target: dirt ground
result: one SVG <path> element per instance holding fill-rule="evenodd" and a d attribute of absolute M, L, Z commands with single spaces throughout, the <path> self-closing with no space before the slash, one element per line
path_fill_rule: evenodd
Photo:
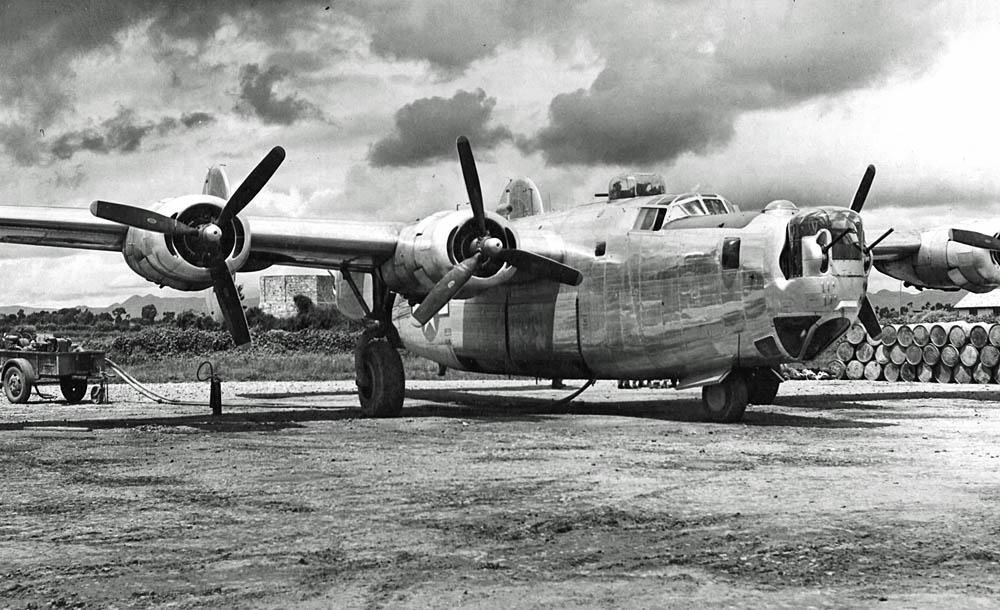
<path fill-rule="evenodd" d="M 565 407 L 551 404 L 566 393 L 526 381 L 497 380 L 471 382 L 411 382 L 403 418 L 360 420 L 350 383 L 224 383 L 225 415 L 213 419 L 204 405 L 159 405 L 115 386 L 111 405 L 46 403 L 0 406 L 0 608 L 810 608 L 994 608 L 1000 605 L 1000 394 L 996 387 L 842 382 L 787 382 L 773 407 L 751 407 L 741 425 L 698 424 L 698 391 L 622 390 L 604 381 Z M 207 401 L 208 384 L 157 385 L 164 396 Z"/>

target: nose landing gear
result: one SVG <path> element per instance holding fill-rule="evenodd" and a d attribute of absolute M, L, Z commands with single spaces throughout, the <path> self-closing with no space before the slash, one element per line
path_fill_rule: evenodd
<path fill-rule="evenodd" d="M 703 414 L 707 421 L 718 423 L 731 423 L 738 422 L 742 417 L 748 403 L 749 388 L 746 377 L 743 371 L 739 369 L 733 369 L 721 383 L 703 386 L 702 391 Z"/>
<path fill-rule="evenodd" d="M 718 423 L 734 423 L 741 420 L 748 404 L 766 405 L 773 403 L 782 380 L 779 374 L 772 369 L 766 367 L 751 369 L 735 369 L 720 383 L 703 387 L 702 393 L 703 413 L 707 421 Z"/>

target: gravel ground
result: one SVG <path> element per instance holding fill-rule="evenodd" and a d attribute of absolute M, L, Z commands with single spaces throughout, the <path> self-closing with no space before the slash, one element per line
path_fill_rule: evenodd
<path fill-rule="evenodd" d="M 0 406 L 0 608 L 654 608 L 667 607 L 1000 608 L 1000 411 L 995 387 L 843 382 L 788 382 L 773 406 L 751 407 L 741 425 L 698 424 L 698 391 L 616 390 L 614 382 L 600 382 L 567 406 L 552 403 L 569 392 L 522 380 L 411 382 L 403 417 L 391 420 L 360 420 L 350 383 L 223 383 L 224 415 L 212 418 L 205 404 L 156 404 L 115 385 L 108 405 L 43 402 Z M 167 398 L 207 402 L 208 384 L 154 385 Z"/>

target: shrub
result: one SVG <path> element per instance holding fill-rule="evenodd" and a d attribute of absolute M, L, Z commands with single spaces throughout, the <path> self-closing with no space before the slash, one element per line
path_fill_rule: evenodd
<path fill-rule="evenodd" d="M 190 328 L 182 329 L 161 326 L 145 327 L 138 332 L 118 335 L 110 344 L 109 355 L 112 359 L 121 358 L 125 359 L 188 354 L 202 355 L 233 348 L 231 336 L 226 331 L 213 331 Z M 253 343 L 248 353 L 267 354 L 282 354 L 294 352 L 321 353 L 351 353 L 357 340 L 356 333 L 340 330 L 334 331 L 310 329 L 294 332 L 275 330 L 252 333 Z"/>

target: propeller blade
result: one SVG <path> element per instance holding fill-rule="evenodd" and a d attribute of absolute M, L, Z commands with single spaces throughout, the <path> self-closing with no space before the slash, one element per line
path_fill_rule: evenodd
<path fill-rule="evenodd" d="M 479 226 L 481 236 L 488 235 L 486 227 L 484 207 L 480 183 L 476 166 L 469 140 L 464 136 L 460 136 L 457 140 L 457 145 L 461 166 L 470 204 L 473 210 L 473 214 Z"/>
<path fill-rule="evenodd" d="M 858 317 L 869 336 L 875 339 L 881 338 L 882 331 L 882 327 L 868 297 L 864 296 L 861 301 L 861 305 Z"/>
<path fill-rule="evenodd" d="M 233 338 L 234 342 L 237 347 L 247 344 L 251 342 L 250 332 L 246 318 L 239 296 L 238 290 L 225 262 L 221 262 L 211 265 L 210 271 L 213 282 L 213 289 L 227 327 Z"/>
<path fill-rule="evenodd" d="M 412 320 L 414 326 L 423 326 L 466 284 L 479 267 L 481 254 L 477 253 L 455 266 L 435 285 L 413 313 Z"/>
<path fill-rule="evenodd" d="M 852 211 L 860 213 L 870 190 L 875 174 L 876 170 L 874 165 L 869 165 L 867 168 L 850 207 Z"/>
<path fill-rule="evenodd" d="M 250 173 L 243 181 L 229 199 L 220 215 L 214 223 L 223 228 L 249 204 L 252 199 L 256 196 L 276 171 L 285 158 L 285 150 L 281 147 L 276 145 Z"/>
<path fill-rule="evenodd" d="M 949 239 L 958 243 L 993 251 L 1000 251 L 1000 239 L 989 235 L 973 231 L 958 229 L 949 229 Z"/>
<path fill-rule="evenodd" d="M 90 207 L 91 213 L 96 217 L 133 227 L 169 235 L 197 235 L 200 231 L 188 225 L 156 212 L 133 206 L 98 200 L 93 202 Z"/>
<path fill-rule="evenodd" d="M 544 256 L 524 250 L 508 249 L 497 254 L 495 258 L 530 274 L 549 279 L 568 285 L 577 286 L 583 281 L 583 275 L 576 269 Z"/>

